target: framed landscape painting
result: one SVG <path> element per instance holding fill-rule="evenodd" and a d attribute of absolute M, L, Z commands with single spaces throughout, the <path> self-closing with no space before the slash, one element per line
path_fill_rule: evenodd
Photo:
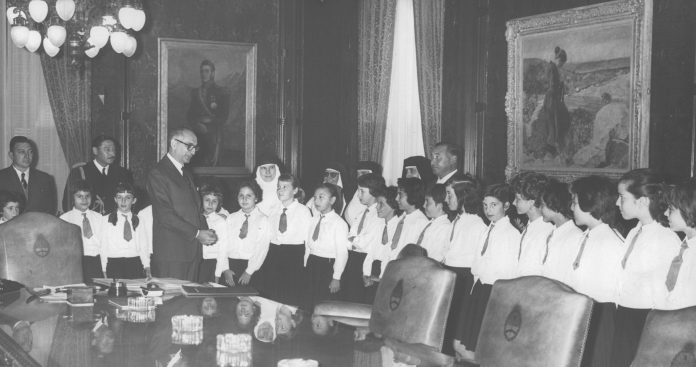
<path fill-rule="evenodd" d="M 198 175 L 228 176 L 246 176 L 254 168 L 256 103 L 256 44 L 159 38 L 159 62 L 158 157 L 164 156 L 168 148 L 167 136 L 170 131 L 180 128 L 188 128 L 197 135 L 199 149 L 189 164 Z"/>
<path fill-rule="evenodd" d="M 506 98 L 506 110 L 508 118 L 508 162 L 505 174 L 509 178 L 521 171 L 536 171 L 568 181 L 580 176 L 599 174 L 616 177 L 631 169 L 648 166 L 649 97 L 652 18 L 652 0 L 620 0 L 512 20 L 507 23 L 508 61 L 508 88 Z"/>

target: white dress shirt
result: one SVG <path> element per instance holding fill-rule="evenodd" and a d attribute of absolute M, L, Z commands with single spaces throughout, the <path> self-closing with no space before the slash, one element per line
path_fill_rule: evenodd
<path fill-rule="evenodd" d="M 103 166 L 95 159 L 94 158 L 93 162 L 95 166 L 99 172 L 105 175 L 108 175 L 109 168 L 108 164 L 107 166 Z M 104 170 L 104 172 L 101 171 Z"/>
<path fill-rule="evenodd" d="M 667 298 L 659 308 L 668 310 L 685 308 L 687 307 L 696 306 L 696 237 L 686 240 L 687 249 L 682 253 L 682 263 L 679 269 L 677 278 L 673 290 L 668 292 Z M 665 283 L 667 277 L 665 275 Z"/>
<path fill-rule="evenodd" d="M 436 182 L 438 184 L 442 184 L 446 183 L 449 178 L 456 174 L 458 171 L 456 168 L 455 170 L 449 173 L 441 178 L 438 178 Z"/>
<path fill-rule="evenodd" d="M 444 257 L 444 264 L 452 267 L 471 268 L 476 257 L 476 252 L 480 250 L 478 242 L 481 236 L 488 228 L 485 224 L 480 216 L 474 214 L 462 213 L 452 222 L 453 226 L 452 230 L 454 234 L 450 233 L 448 239 L 449 245 Z M 450 242 L 449 238 L 453 238 Z"/>
<path fill-rule="evenodd" d="M 167 156 L 168 158 L 172 163 L 181 175 L 183 176 L 183 164 L 178 161 L 169 153 L 167 153 Z"/>
<path fill-rule="evenodd" d="M 620 235 L 613 230 L 606 224 L 602 224 L 585 232 L 580 239 L 580 244 L 575 252 L 566 277 L 566 283 L 577 292 L 584 294 L 599 302 L 606 303 L 615 301 L 616 281 L 620 267 L 620 262 L 624 253 L 625 245 Z M 578 260 L 578 254 L 586 235 L 588 237 L 581 256 Z M 576 260 L 578 265 L 574 270 Z"/>
<path fill-rule="evenodd" d="M 229 238 L 226 223 L 226 216 L 218 212 L 212 212 L 209 214 L 204 214 L 208 228 L 215 231 L 218 240 L 213 245 L 202 245 L 202 259 L 218 259 L 220 243 L 223 243 L 229 240 Z"/>
<path fill-rule="evenodd" d="M 366 255 L 363 265 L 363 275 L 370 276 L 372 272 L 372 265 L 374 261 L 381 261 L 381 267 L 379 276 L 380 278 L 389 260 L 389 256 L 391 252 L 391 239 L 392 239 L 399 221 L 401 217 L 393 216 L 390 220 L 386 221 L 380 217 L 381 225 L 379 232 L 381 233 L 379 240 Z M 387 240 L 386 244 L 382 244 L 382 234 L 386 225 L 387 231 Z"/>
<path fill-rule="evenodd" d="M 518 255 L 519 259 L 518 266 L 519 276 L 538 275 L 542 275 L 542 261 L 546 252 L 546 241 L 550 233 L 554 230 L 555 226 L 551 223 L 545 222 L 542 216 L 540 216 L 534 220 L 529 222 L 526 228 L 522 233 L 518 249 Z"/>
<path fill-rule="evenodd" d="M 21 175 L 24 174 L 25 179 L 27 182 L 28 183 L 29 181 L 30 169 L 27 169 L 24 171 L 19 170 L 16 166 L 12 165 L 12 166 L 16 173 L 19 181 L 20 181 L 21 184 Z"/>
<path fill-rule="evenodd" d="M 285 207 L 281 205 L 269 216 L 272 234 L 270 242 L 279 245 L 299 245 L 304 244 L 307 236 L 307 229 L 312 221 L 312 217 L 308 208 L 294 199 L 291 204 L 287 206 L 286 216 L 287 218 L 287 227 L 284 233 L 279 232 L 279 224 L 281 215 Z"/>
<path fill-rule="evenodd" d="M 362 253 L 367 253 L 372 246 L 381 241 L 382 231 L 384 224 L 384 220 L 378 217 L 377 208 L 377 202 L 364 209 L 363 212 L 356 218 L 355 225 L 350 228 L 348 238 L 352 240 L 350 249 Z M 358 232 L 362 218 L 365 213 L 365 209 L 367 212 L 363 222 L 362 231 Z"/>
<path fill-rule="evenodd" d="M 101 245 L 98 234 L 102 219 L 102 215 L 89 209 L 84 212 L 78 210 L 74 208 L 73 209 L 61 215 L 60 219 L 72 224 L 77 225 L 81 231 L 83 247 L 83 256 L 98 256 L 101 252 Z M 92 232 L 92 236 L 89 238 L 84 237 L 84 232 L 83 223 L 84 219 L 83 212 L 86 216 L 89 221 Z"/>
<path fill-rule="evenodd" d="M 567 275 L 572 269 L 572 264 L 576 259 L 583 236 L 582 230 L 576 226 L 573 220 L 570 220 L 557 227 L 551 234 L 548 245 L 548 255 L 546 261 L 541 260 L 542 264 L 541 275 L 548 278 L 557 280 L 567 284 Z M 612 238 L 616 235 L 612 232 Z M 597 233 L 603 233 L 602 231 Z"/>
<path fill-rule="evenodd" d="M 658 222 L 654 221 L 644 226 L 640 223 L 630 231 L 625 240 L 624 252 L 618 264 L 619 272 L 616 302 L 622 306 L 637 309 L 653 309 L 663 304 L 668 292 L 665 283 L 666 277 L 672 261 L 679 252 L 681 242 L 676 234 Z M 621 263 L 633 240 L 640 229 L 640 233 L 627 260 L 625 270 Z"/>
<path fill-rule="evenodd" d="M 140 226 L 140 222 L 137 228 L 133 228 L 132 217 L 132 212 L 126 213 L 117 212 L 117 221 L 116 226 L 108 222 L 109 215 L 108 214 L 101 217 L 98 233 L 102 248 L 101 256 L 102 268 L 105 274 L 108 258 L 124 258 L 139 257 L 144 268 L 150 267 L 150 254 L 146 242 L 145 233 Z M 125 220 L 124 215 L 127 217 L 131 227 L 131 232 L 132 236 L 130 241 L 124 240 L 124 228 Z"/>
<path fill-rule="evenodd" d="M 517 277 L 517 258 L 521 236 L 520 232 L 511 224 L 508 217 L 505 216 L 496 222 L 489 225 L 487 230 L 482 234 L 478 243 L 478 250 L 472 268 L 472 272 L 475 280 L 479 280 L 484 284 L 488 284 L 492 285 L 496 280 L 503 279 L 511 279 Z M 482 254 L 486 238 L 488 236 L 488 245 L 484 254 Z"/>
<path fill-rule="evenodd" d="M 422 231 L 429 221 L 428 219 L 422 211 L 417 209 L 409 214 L 403 213 L 400 218 L 404 220 L 399 240 L 394 249 L 390 248 L 395 244 L 390 243 L 388 261 L 395 260 L 402 249 L 408 244 L 416 244 L 419 237 Z M 383 270 L 386 266 L 387 262 L 383 262 L 382 264 Z M 389 238 L 393 240 L 393 236 Z"/>
<path fill-rule="evenodd" d="M 241 210 L 231 214 L 226 218 L 226 223 L 228 240 L 222 243 L 220 248 L 216 271 L 216 276 L 220 276 L 224 270 L 229 270 L 229 264 L 228 258 L 249 260 L 245 272 L 251 276 L 260 268 L 264 261 L 268 252 L 271 232 L 269 228 L 269 224 L 268 217 L 264 214 L 257 207 L 249 213 L 247 236 L 243 239 L 239 237 L 240 231 L 246 218 L 245 213 Z"/>
<path fill-rule="evenodd" d="M 449 237 L 452 229 L 452 225 L 445 213 L 437 218 L 433 218 L 424 228 L 423 239 L 420 245 L 427 250 L 429 257 L 438 262 L 442 262 L 444 260 L 445 254 L 449 246 Z"/>
<path fill-rule="evenodd" d="M 350 228 L 352 228 L 357 217 L 358 224 L 362 214 L 366 207 L 365 205 L 361 203 L 358 197 L 358 193 L 357 189 L 352 199 L 348 204 L 344 211 L 344 217 L 348 224 Z"/>
<path fill-rule="evenodd" d="M 335 211 L 332 210 L 326 214 L 313 217 L 306 236 L 306 243 L 304 261 L 305 267 L 310 254 L 324 258 L 335 259 L 333 267 L 333 279 L 340 280 L 346 264 L 348 256 L 348 250 L 350 243 L 348 240 L 348 227 L 346 223 Z M 320 229 L 317 240 L 312 239 L 317 224 L 321 220 Z"/>

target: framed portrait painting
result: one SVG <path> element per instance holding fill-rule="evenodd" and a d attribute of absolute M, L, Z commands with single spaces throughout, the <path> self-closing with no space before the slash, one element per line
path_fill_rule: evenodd
<path fill-rule="evenodd" d="M 648 166 L 649 101 L 652 15 L 652 0 L 620 0 L 512 20 L 507 23 L 508 61 L 508 88 L 506 98 L 506 110 L 508 118 L 508 162 L 505 173 L 508 178 L 521 171 L 536 171 L 568 181 L 580 176 L 595 174 L 617 177 L 629 170 Z"/>
<path fill-rule="evenodd" d="M 167 136 L 170 131 L 180 128 L 188 128 L 196 134 L 199 148 L 190 164 L 194 172 L 201 175 L 228 176 L 246 176 L 253 169 L 255 161 L 256 77 L 256 60 L 257 46 L 253 44 L 164 38 L 159 38 L 159 64 L 158 157 L 162 157 L 168 150 Z"/>

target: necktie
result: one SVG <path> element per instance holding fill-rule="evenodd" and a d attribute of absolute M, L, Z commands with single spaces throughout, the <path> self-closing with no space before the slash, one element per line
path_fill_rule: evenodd
<path fill-rule="evenodd" d="M 587 241 L 589 237 L 589 232 L 588 232 L 582 242 L 579 251 L 575 260 L 573 263 L 573 269 L 575 270 L 579 267 L 580 263 L 585 247 Z"/>
<path fill-rule="evenodd" d="M 102 167 L 102 169 L 101 173 L 105 176 L 107 175 L 106 168 L 107 167 Z"/>
<path fill-rule="evenodd" d="M 633 250 L 636 243 L 637 239 L 641 233 L 642 229 L 642 227 L 641 227 L 633 238 L 626 252 L 624 257 L 621 262 L 622 268 L 625 269 L 627 261 L 630 255 Z"/>
<path fill-rule="evenodd" d="M 487 250 L 487 249 L 489 242 L 490 235 L 494 227 L 494 223 L 491 223 L 490 227 L 485 240 L 481 253 L 481 256 L 483 256 Z"/>
<path fill-rule="evenodd" d="M 247 237 L 248 232 L 249 218 L 249 214 L 243 214 L 245 215 L 245 219 L 240 229 L 239 236 L 240 239 L 243 239 Z"/>
<path fill-rule="evenodd" d="M 28 183 L 26 180 L 26 176 L 24 172 L 22 173 L 21 174 L 21 182 L 22 188 L 26 199 L 27 198 L 28 200 Z"/>
<path fill-rule="evenodd" d="M 544 257 L 542 261 L 542 265 L 543 263 L 544 265 L 547 260 L 549 252 L 549 247 L 550 241 L 555 231 L 556 230 L 552 231 L 551 231 L 547 237 L 546 242 L 545 253 Z"/>
<path fill-rule="evenodd" d="M 280 217 L 279 226 L 278 230 L 282 233 L 286 232 L 287 228 L 287 216 L 286 214 L 287 208 L 283 208 L 283 211 Z"/>
<path fill-rule="evenodd" d="M 128 220 L 128 219 L 127 215 L 123 215 L 124 217 L 125 222 L 124 225 L 124 231 L 123 236 L 124 240 L 129 241 L 132 239 L 132 231 L 130 223 Z"/>
<path fill-rule="evenodd" d="M 419 246 L 420 246 L 423 240 L 425 233 L 430 226 L 432 225 L 432 220 L 422 231 L 420 234 L 416 244 Z"/>
<path fill-rule="evenodd" d="M 92 237 L 93 235 L 91 225 L 86 213 L 81 214 L 83 215 L 82 228 L 83 236 L 88 239 Z"/>
<path fill-rule="evenodd" d="M 679 253 L 672 261 L 670 268 L 668 272 L 667 278 L 665 283 L 667 288 L 670 293 L 674 289 L 678 276 L 681 267 L 683 262 L 683 255 L 687 248 L 688 250 L 688 245 L 685 237 L 681 245 L 681 248 Z"/>
<path fill-rule="evenodd" d="M 521 256 L 522 249 L 522 245 L 528 229 L 529 225 L 524 229 L 524 230 L 522 234 L 519 246 L 518 253 L 518 261 L 520 260 Z"/>
<path fill-rule="evenodd" d="M 312 238 L 313 241 L 317 241 L 319 236 L 320 230 L 320 226 L 322 221 L 324 217 L 324 215 L 321 215 L 319 220 L 314 230 L 314 232 Z"/>
<path fill-rule="evenodd" d="M 461 217 L 461 215 L 457 215 L 452 223 L 452 227 L 449 240 L 450 240 L 450 243 L 453 240 L 455 228 L 456 224 Z"/>
<path fill-rule="evenodd" d="M 361 232 L 363 228 L 366 216 L 368 212 L 368 208 L 367 210 L 366 208 L 359 223 L 357 232 L 358 236 Z"/>
<path fill-rule="evenodd" d="M 391 249 L 396 249 L 400 238 L 404 223 L 405 218 L 405 214 L 398 223 L 397 227 L 393 236 L 391 245 Z"/>
<path fill-rule="evenodd" d="M 385 224 L 382 235 L 381 243 L 382 245 L 386 245 L 388 242 L 388 228 L 386 220 L 385 219 Z"/>

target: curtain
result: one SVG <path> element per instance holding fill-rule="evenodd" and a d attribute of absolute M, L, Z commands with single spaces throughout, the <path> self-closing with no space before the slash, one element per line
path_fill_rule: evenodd
<path fill-rule="evenodd" d="M 430 152 L 436 143 L 441 140 L 442 89 L 443 46 L 444 12 L 445 5 L 443 0 L 413 0 L 414 10 L 415 32 L 418 78 L 423 138 L 425 151 Z"/>
<path fill-rule="evenodd" d="M 421 127 L 421 119 L 416 59 L 416 52 L 413 5 L 412 0 L 397 0 L 397 6 L 395 20 L 393 56 L 385 138 L 382 157 L 383 173 L 386 182 L 390 185 L 396 184 L 396 179 L 402 175 L 402 161 L 409 156 L 424 155 L 423 138 Z"/>
<path fill-rule="evenodd" d="M 387 111 L 393 42 L 396 5 L 396 0 L 362 0 L 360 4 L 358 66 L 359 70 L 358 81 L 358 139 L 360 160 L 381 161 L 386 127 Z"/>
<path fill-rule="evenodd" d="M 70 66 L 70 58 L 65 54 L 67 49 L 63 48 L 60 54 L 53 58 L 41 52 L 41 62 L 51 108 L 58 136 L 62 146 L 62 151 L 69 166 L 90 159 L 91 135 L 91 70 L 89 61 L 84 61 L 84 68 Z"/>

